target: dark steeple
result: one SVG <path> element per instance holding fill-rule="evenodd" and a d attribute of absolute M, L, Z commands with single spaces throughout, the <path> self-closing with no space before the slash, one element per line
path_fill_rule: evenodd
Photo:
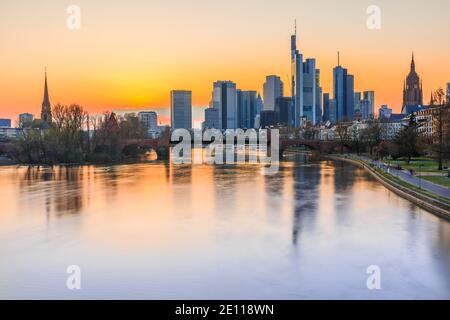
<path fill-rule="evenodd" d="M 50 125 L 52 122 L 52 117 L 51 106 L 49 98 L 48 89 L 47 77 L 47 73 L 45 70 L 45 78 L 44 95 L 41 112 L 41 120 L 43 124 Z"/>
<path fill-rule="evenodd" d="M 414 52 L 413 51 L 411 62 L 411 68 L 409 73 L 404 84 L 403 95 L 403 112 L 406 106 L 414 106 L 423 105 L 423 87 L 422 82 L 419 76 L 416 71 Z"/>

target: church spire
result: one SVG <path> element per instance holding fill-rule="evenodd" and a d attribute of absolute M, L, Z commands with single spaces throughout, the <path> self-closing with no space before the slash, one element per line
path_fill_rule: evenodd
<path fill-rule="evenodd" d="M 42 105 L 43 107 L 46 106 L 50 106 L 49 96 L 48 91 L 47 74 L 47 70 L 45 70 L 45 80 L 44 93 L 44 97 Z"/>
<path fill-rule="evenodd" d="M 47 125 L 50 125 L 52 121 L 52 117 L 51 106 L 49 98 L 48 88 L 47 73 L 47 69 L 45 69 L 45 77 L 44 92 L 44 96 L 42 104 L 41 115 L 41 121 Z"/>
<path fill-rule="evenodd" d="M 411 71 L 415 71 L 415 65 L 414 52 L 412 52 L 412 56 L 411 67 Z"/>

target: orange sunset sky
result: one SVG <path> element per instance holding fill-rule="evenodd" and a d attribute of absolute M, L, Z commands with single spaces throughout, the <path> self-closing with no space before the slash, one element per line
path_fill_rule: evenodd
<path fill-rule="evenodd" d="M 0 118 L 16 119 L 19 113 L 29 112 L 39 116 L 43 93 L 44 67 L 48 68 L 50 98 L 52 103 L 79 103 L 94 114 L 108 110 L 166 108 L 169 104 L 169 92 L 173 89 L 192 89 L 194 106 L 207 106 L 210 100 L 213 82 L 217 80 L 233 80 L 242 90 L 257 90 L 261 93 L 266 74 L 278 74 L 285 83 L 285 95 L 289 95 L 288 78 L 290 71 L 290 39 L 295 18 L 298 25 L 298 44 L 305 57 L 316 58 L 321 72 L 321 83 L 325 93 L 332 89 L 332 69 L 337 63 L 336 51 L 341 51 L 341 64 L 355 75 L 355 91 L 376 90 L 376 110 L 382 104 L 387 104 L 398 112 L 401 108 L 403 81 L 409 70 L 411 52 L 415 51 L 417 72 L 423 78 L 425 102 L 429 100 L 430 92 L 450 82 L 450 25 L 449 21 L 450 1 L 431 0 L 421 1 L 388 0 L 384 1 L 346 0 L 295 1 L 237 0 L 218 1 L 210 0 L 129 0 L 125 1 L 87 0 L 42 0 L 38 1 L 16 0 L 0 0 Z M 380 6 L 382 15 L 382 28 L 376 32 L 366 27 L 367 7 L 373 4 Z M 73 32 L 66 27 L 67 6 L 75 4 L 81 7 L 81 29 Z"/>

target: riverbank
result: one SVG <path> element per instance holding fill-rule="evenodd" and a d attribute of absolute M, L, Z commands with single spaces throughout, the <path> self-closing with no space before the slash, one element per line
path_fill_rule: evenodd
<path fill-rule="evenodd" d="M 340 160 L 352 163 L 366 170 L 387 188 L 403 198 L 408 200 L 422 208 L 436 215 L 444 218 L 450 221 L 450 199 L 446 199 L 436 195 L 430 194 L 421 190 L 420 192 L 415 190 L 415 187 L 403 181 L 396 177 L 384 172 L 378 170 L 365 161 L 358 159 L 353 159 L 347 156 L 335 155 L 330 155 L 325 157 L 334 160 Z"/>

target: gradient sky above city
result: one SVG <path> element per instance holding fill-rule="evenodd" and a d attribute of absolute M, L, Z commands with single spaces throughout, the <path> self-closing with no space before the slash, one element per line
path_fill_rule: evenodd
<path fill-rule="evenodd" d="M 304 0 L 230 0 L 224 1 L 202 0 L 75 0 L 71 1 L 51 0 L 30 1 L 26 0 L 0 0 L 0 118 L 17 118 L 18 113 L 29 112 L 39 116 L 42 101 L 44 68 L 48 68 L 51 103 L 79 103 L 93 113 L 119 109 L 163 108 L 169 106 L 170 89 L 192 89 L 194 106 L 207 106 L 210 100 L 213 82 L 217 80 L 233 80 L 241 89 L 262 91 L 265 75 L 278 74 L 285 83 L 285 95 L 290 95 L 288 80 L 290 72 L 290 38 L 297 18 L 299 48 L 306 57 L 316 58 L 321 72 L 321 84 L 325 92 L 332 92 L 332 69 L 337 63 L 337 51 L 341 51 L 341 64 L 355 74 L 355 91 L 376 90 L 376 109 L 382 104 L 388 104 L 398 112 L 401 108 L 403 81 L 409 70 L 411 52 L 415 51 L 417 71 L 423 79 L 425 102 L 429 100 L 430 92 L 450 82 L 450 51 L 448 14 L 450 10 L 450 1 L 432 0 L 387 0 L 383 1 L 345 0 L 338 1 L 332 0 L 308 1 Z M 378 32 L 366 28 L 367 8 L 371 4 L 380 5 L 382 12 L 382 28 Z M 71 31 L 66 27 L 67 7 L 72 4 L 81 6 L 81 31 Z"/>

